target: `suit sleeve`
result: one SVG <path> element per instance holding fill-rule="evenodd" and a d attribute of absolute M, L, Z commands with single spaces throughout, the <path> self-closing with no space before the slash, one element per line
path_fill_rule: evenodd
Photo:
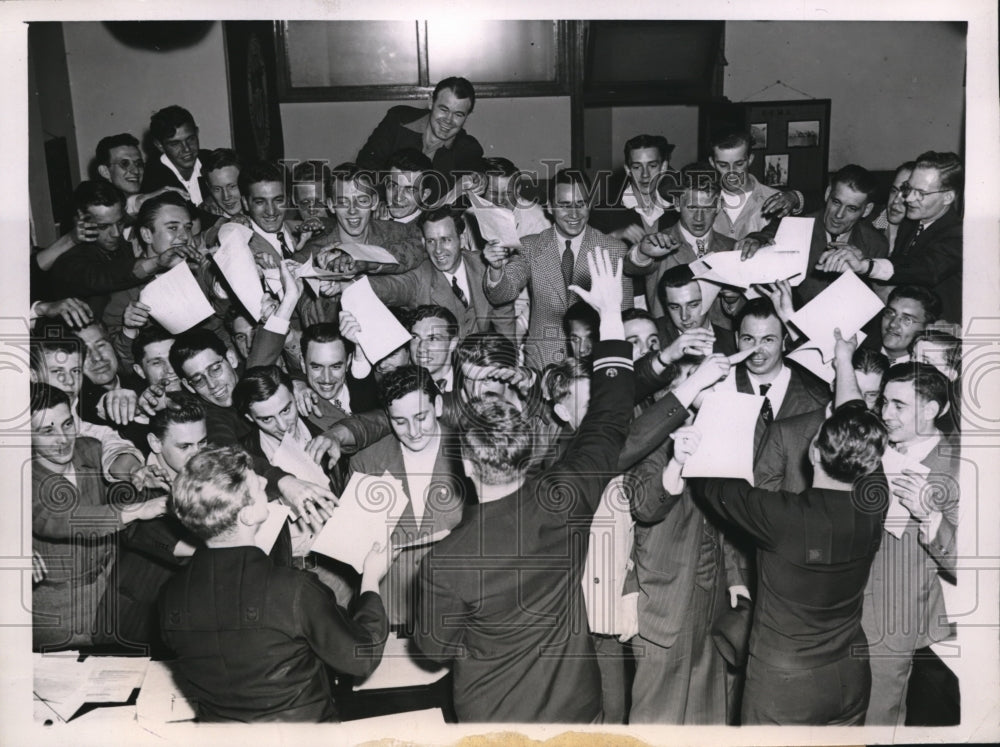
<path fill-rule="evenodd" d="M 312 650 L 328 665 L 339 672 L 364 677 L 370 675 L 380 663 L 388 633 L 388 619 L 381 597 L 371 590 L 361 594 L 352 616 L 338 605 L 334 593 L 313 577 L 307 577 L 306 582 L 301 584 L 296 600 L 296 618 L 300 621 L 303 635 Z"/>
<path fill-rule="evenodd" d="M 389 157 L 395 148 L 396 135 L 399 124 L 398 118 L 391 108 L 372 132 L 358 154 L 357 163 L 362 169 L 377 170 L 384 169 Z"/>
<path fill-rule="evenodd" d="M 69 252 L 61 257 L 50 271 L 54 282 L 67 291 L 73 291 L 67 295 L 75 297 L 86 297 L 105 294 L 143 284 L 150 278 L 138 278 L 134 272 L 135 261 L 106 263 L 98 261 L 78 250 Z"/>
<path fill-rule="evenodd" d="M 783 438 L 782 428 L 773 425 L 765 431 L 754 465 L 754 479 L 756 487 L 766 490 L 779 491 L 784 483 L 785 469 L 788 457 Z"/>
<path fill-rule="evenodd" d="M 422 243 L 422 238 L 414 224 L 401 225 L 389 223 L 387 227 L 389 233 L 381 239 L 380 245 L 396 258 L 397 264 L 378 264 L 365 273 L 371 275 L 399 275 L 415 269 L 427 259 L 427 255 Z"/>
<path fill-rule="evenodd" d="M 802 502 L 798 496 L 785 492 L 775 492 L 753 488 L 744 479 L 692 479 L 694 490 L 699 490 L 706 502 L 721 516 L 743 529 L 764 549 L 774 549 L 777 540 L 791 525 L 791 519 L 802 512 Z"/>
<path fill-rule="evenodd" d="M 464 639 L 465 625 L 464 617 L 469 611 L 466 604 L 452 587 L 461 570 L 435 568 L 433 549 L 421 562 L 419 570 L 419 602 L 416 610 L 414 640 L 418 648 L 433 660 L 445 662 L 465 655 Z"/>
<path fill-rule="evenodd" d="M 943 232 L 919 251 L 907 253 L 905 256 L 892 258 L 893 268 L 892 282 L 897 285 L 911 284 L 934 287 L 944 278 L 961 273 L 962 269 L 962 227 L 960 223 Z"/>
<path fill-rule="evenodd" d="M 522 290 L 527 286 L 531 273 L 525 253 L 527 249 L 522 241 L 522 252 L 513 255 L 509 260 L 499 271 L 488 268 L 483 277 L 484 292 L 489 302 L 495 306 L 514 302 Z M 498 271 L 500 277 L 496 279 Z"/>
<path fill-rule="evenodd" d="M 412 270 L 401 274 L 389 275 L 374 275 L 369 278 L 370 284 L 376 296 L 387 306 L 416 307 L 417 303 L 417 296 L 420 281 Z"/>
<path fill-rule="evenodd" d="M 676 398 L 672 392 L 664 397 L 642 412 L 630 425 L 627 438 L 618 458 L 618 470 L 624 471 L 629 469 L 659 445 L 665 442 L 669 435 L 684 424 L 688 416 L 688 411 Z"/>
<path fill-rule="evenodd" d="M 684 497 L 680 495 L 672 495 L 664 490 L 662 483 L 662 473 L 670 457 L 670 444 L 664 443 L 651 454 L 640 462 L 629 474 L 629 496 L 632 513 L 637 522 L 652 524 L 663 521 L 670 511 Z"/>

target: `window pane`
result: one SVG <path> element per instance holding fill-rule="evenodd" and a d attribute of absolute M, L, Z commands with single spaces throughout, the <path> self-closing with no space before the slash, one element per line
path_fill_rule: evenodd
<path fill-rule="evenodd" d="M 406 84 L 415 85 L 419 84 L 417 57 L 417 26 L 415 21 L 289 21 L 286 25 L 286 44 L 291 86 L 296 87 L 349 86 Z"/>
<path fill-rule="evenodd" d="M 476 83 L 555 81 L 556 61 L 553 21 L 470 21 L 462 19 L 451 21 L 430 20 L 427 25 L 428 69 L 431 85 L 448 76 L 463 76 Z"/>

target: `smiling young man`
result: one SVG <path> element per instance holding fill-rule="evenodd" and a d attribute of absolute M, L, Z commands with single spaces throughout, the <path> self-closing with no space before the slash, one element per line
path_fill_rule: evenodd
<path fill-rule="evenodd" d="M 940 299 L 928 288 L 917 286 L 898 286 L 890 293 L 887 304 L 881 315 L 880 326 L 882 347 L 881 352 L 888 357 L 891 365 L 911 361 L 913 341 L 918 334 L 940 318 L 942 307 Z"/>
<path fill-rule="evenodd" d="M 158 160 L 147 164 L 140 189 L 145 194 L 167 186 L 171 186 L 184 190 L 193 204 L 201 205 L 207 195 L 203 194 L 201 181 L 202 171 L 202 160 L 208 153 L 200 150 L 199 129 L 190 112 L 179 105 L 171 105 L 154 113 L 150 120 L 150 135 L 154 146 L 161 155 Z"/>
<path fill-rule="evenodd" d="M 275 262 L 290 257 L 296 250 L 296 242 L 285 222 L 286 197 L 285 190 L 285 175 L 281 168 L 269 162 L 255 162 L 241 170 L 239 176 L 239 189 L 242 196 L 243 209 L 250 220 L 250 226 L 255 233 L 251 241 L 251 251 L 256 255 L 267 253 Z"/>
<path fill-rule="evenodd" d="M 232 149 L 220 148 L 207 153 L 202 168 L 209 193 L 206 198 L 211 197 L 211 202 L 223 217 L 232 217 L 244 214 L 244 210 L 239 181 L 241 166 L 238 155 Z"/>

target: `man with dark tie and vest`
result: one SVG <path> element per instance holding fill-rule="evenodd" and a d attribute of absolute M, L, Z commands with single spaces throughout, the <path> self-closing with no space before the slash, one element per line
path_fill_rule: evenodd
<path fill-rule="evenodd" d="M 296 242 L 285 222 L 285 212 L 286 202 L 284 173 L 277 165 L 265 162 L 256 162 L 239 171 L 239 184 L 244 209 L 250 220 L 250 226 L 254 233 L 250 241 L 250 247 L 258 262 L 264 266 L 274 266 L 278 261 L 291 257 L 296 249 Z M 269 259 L 263 260 L 261 255 L 268 255 Z"/>
<path fill-rule="evenodd" d="M 864 277 L 897 285 L 922 285 L 932 290 L 942 299 L 942 319 L 954 323 L 961 323 L 963 232 L 960 203 L 964 180 L 964 168 L 957 154 L 928 151 L 918 156 L 908 180 L 900 186 L 907 214 L 899 227 L 891 255 L 887 258 L 867 258 L 851 247 L 841 248 L 824 253 L 820 258 L 821 269 L 828 272 L 842 272 L 849 269 Z"/>
<path fill-rule="evenodd" d="M 592 191 L 587 177 L 580 171 L 560 170 L 550 184 L 549 209 L 555 225 L 538 234 L 522 238 L 522 248 L 512 255 L 507 247 L 490 244 L 484 248 L 483 255 L 490 267 L 483 282 L 486 296 L 494 305 L 512 303 L 524 288 L 528 287 L 531 300 L 529 328 L 524 350 L 526 364 L 540 370 L 547 364 L 562 361 L 568 345 L 561 325 L 565 312 L 579 297 L 568 288 L 572 284 L 589 289 L 588 258 L 599 248 L 606 248 L 616 262 L 622 260 L 626 252 L 625 244 L 589 226 Z M 623 277 L 623 309 L 634 305 L 631 280 Z"/>

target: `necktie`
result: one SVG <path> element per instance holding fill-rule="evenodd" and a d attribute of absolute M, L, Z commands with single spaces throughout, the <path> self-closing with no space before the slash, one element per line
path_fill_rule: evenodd
<path fill-rule="evenodd" d="M 572 282 L 573 277 L 574 259 L 571 247 L 571 241 L 567 239 L 565 242 L 565 248 L 563 252 L 561 266 L 564 283 L 567 288 Z"/>
<path fill-rule="evenodd" d="M 281 247 L 283 257 L 288 256 L 292 253 L 291 252 L 287 244 L 285 236 L 283 230 L 279 230 L 276 235 L 278 241 Z"/>
<path fill-rule="evenodd" d="M 830 236 L 830 243 L 836 243 L 839 237 L 839 234 L 835 234 L 831 233 Z"/>
<path fill-rule="evenodd" d="M 696 239 L 696 245 L 697 257 L 700 258 L 704 256 L 705 252 L 705 241 L 702 239 Z"/>
<path fill-rule="evenodd" d="M 913 248 L 919 237 L 924 229 L 924 223 L 918 223 L 916 230 L 913 235 L 904 248 L 901 253 L 906 252 Z"/>
<path fill-rule="evenodd" d="M 446 390 L 447 382 L 447 378 L 441 378 L 434 381 L 438 389 L 439 393 L 444 393 Z"/>
<path fill-rule="evenodd" d="M 761 410 L 761 415 L 765 425 L 770 425 L 774 419 L 774 415 L 770 400 L 765 396 L 771 387 L 771 384 L 760 384 L 760 395 L 765 397 Z"/>
<path fill-rule="evenodd" d="M 452 275 L 452 281 L 451 285 L 453 293 L 459 300 L 465 308 L 468 308 L 468 300 L 465 294 L 457 282 L 457 277 Z"/>

